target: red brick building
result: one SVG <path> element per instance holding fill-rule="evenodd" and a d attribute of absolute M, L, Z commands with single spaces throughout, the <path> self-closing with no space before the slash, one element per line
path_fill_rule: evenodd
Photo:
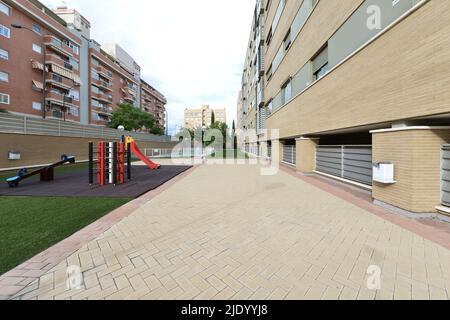
<path fill-rule="evenodd" d="M 116 44 L 102 46 L 90 38 L 90 22 L 75 10 L 61 7 L 53 11 L 36 0 L 0 0 L 0 108 L 9 112 L 32 116 L 61 119 L 95 125 L 107 125 L 114 111 L 119 103 L 128 103 L 154 115 L 160 128 L 165 129 L 165 110 L 166 98 L 149 84 L 140 79 L 140 68 L 130 55 Z"/>
<path fill-rule="evenodd" d="M 0 4 L 0 71 L 1 75 L 0 88 L 0 108 L 16 113 L 54 118 L 65 118 L 72 121 L 79 121 L 79 88 L 80 84 L 79 69 L 79 53 L 80 39 L 69 32 L 64 21 L 47 8 L 35 1 L 19 0 L 14 1 L 2 0 Z M 13 28 L 12 24 L 22 26 L 22 29 Z"/>
<path fill-rule="evenodd" d="M 120 66 L 121 65 L 99 47 L 101 46 L 92 41 L 90 51 L 90 68 L 91 72 L 90 79 L 90 88 L 89 86 L 91 100 L 90 104 L 91 124 L 106 125 L 109 121 L 118 104 L 125 103 L 133 104 L 136 100 L 136 91 L 139 84 L 134 80 L 133 75 Z"/>
<path fill-rule="evenodd" d="M 158 127 L 164 130 L 166 126 L 166 111 L 165 106 L 167 103 L 167 99 L 157 90 L 143 80 L 141 80 L 141 110 L 148 112 L 154 115 Z"/>

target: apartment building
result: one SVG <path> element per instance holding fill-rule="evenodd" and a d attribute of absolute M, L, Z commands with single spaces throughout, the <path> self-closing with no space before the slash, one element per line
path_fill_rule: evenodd
<path fill-rule="evenodd" d="M 141 110 L 149 113 L 154 115 L 156 122 L 157 126 L 165 131 L 166 125 L 166 111 L 165 106 L 167 103 L 167 99 L 159 91 L 154 88 L 149 84 L 143 80 L 141 80 Z"/>
<path fill-rule="evenodd" d="M 144 106 L 141 96 L 141 68 L 129 53 L 116 44 L 99 45 L 90 35 L 91 23 L 76 10 L 64 7 L 51 10 L 36 0 L 0 0 L 0 28 L 2 40 L 0 44 L 0 108 L 14 113 L 79 122 L 83 124 L 107 125 L 114 111 L 119 103 L 129 103 L 140 109 L 152 111 L 161 128 L 165 128 L 165 117 L 161 114 L 167 101 L 163 95 L 146 83 L 156 100 L 154 107 Z M 10 25 L 16 25 L 22 28 L 15 28 Z"/>
<path fill-rule="evenodd" d="M 215 121 L 217 122 L 226 123 L 227 118 L 226 117 L 226 109 L 210 109 L 210 105 L 205 105 L 200 109 L 185 109 L 185 128 L 190 129 L 195 129 L 204 127 L 208 127 L 211 125 L 213 113 L 214 113 Z"/>
<path fill-rule="evenodd" d="M 80 38 L 68 31 L 66 23 L 54 13 L 36 1 L 20 0 L 1 0 L 0 5 L 0 108 L 12 112 L 51 118 L 65 119 L 73 121 L 80 121 L 80 105 L 79 88 L 81 84 L 79 68 L 80 58 L 79 54 Z"/>
<path fill-rule="evenodd" d="M 256 98 L 254 60 L 257 43 L 249 46 L 243 76 L 243 103 L 247 108 L 246 113 L 248 128 L 253 128 L 262 104 L 265 111 L 265 119 L 261 126 L 270 132 L 258 137 L 258 142 L 247 141 L 247 148 L 257 148 L 257 153 L 279 141 L 271 141 L 270 130 L 280 130 L 281 161 L 304 173 L 322 175 L 371 190 L 375 202 L 398 211 L 423 215 L 438 213 L 448 214 L 450 203 L 449 147 L 450 139 L 450 31 L 447 24 L 450 19 L 450 2 L 439 0 L 348 0 L 344 1 L 324 0 L 266 0 L 257 2 L 256 8 L 264 7 L 264 17 L 259 9 L 254 11 L 264 23 L 264 46 L 265 74 L 263 78 L 264 97 L 260 104 Z M 254 17 L 251 39 L 254 39 L 258 18 Z"/>

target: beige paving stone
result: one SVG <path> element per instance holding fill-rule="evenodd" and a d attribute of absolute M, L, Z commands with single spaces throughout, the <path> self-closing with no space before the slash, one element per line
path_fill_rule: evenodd
<path fill-rule="evenodd" d="M 282 171 L 273 176 L 260 176 L 259 166 L 201 166 L 150 201 L 145 202 L 130 215 L 65 259 L 51 270 L 27 270 L 10 274 L 27 286 L 17 298 L 30 299 L 40 298 L 51 299 L 217 299 L 363 299 L 449 299 L 450 286 L 450 250 L 422 238 L 406 230 Z M 65 292 L 66 269 L 70 264 L 82 267 L 86 288 L 78 292 Z M 366 289 L 367 268 L 370 264 L 382 267 L 382 290 L 375 292 Z M 35 262 L 22 267 L 41 268 L 50 257 L 42 256 Z M 40 276 L 40 282 L 26 282 L 26 276 Z M 234 187 L 217 190 L 217 182 Z"/>

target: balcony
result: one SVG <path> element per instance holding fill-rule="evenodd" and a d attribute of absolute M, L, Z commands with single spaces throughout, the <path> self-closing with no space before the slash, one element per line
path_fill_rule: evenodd
<path fill-rule="evenodd" d="M 67 90 L 70 90 L 73 86 L 73 81 L 61 76 L 51 72 L 52 73 L 48 73 L 46 77 L 46 82 L 51 85 L 57 87 Z"/>
<path fill-rule="evenodd" d="M 63 95 L 53 92 L 47 92 L 46 95 L 46 102 L 51 105 L 55 105 L 63 107 L 77 107 L 76 103 L 72 97 L 66 96 L 64 97 Z"/>
<path fill-rule="evenodd" d="M 99 75 L 109 80 L 113 80 L 113 73 L 109 70 L 104 67 L 100 66 L 95 66 L 92 68 L 97 71 Z"/>
<path fill-rule="evenodd" d="M 74 72 L 75 69 L 74 69 L 73 65 L 63 59 L 59 56 L 54 54 L 49 54 L 49 53 L 45 55 L 45 62 L 47 65 L 50 64 L 54 64 L 65 69 L 66 69 L 71 72 Z"/>
<path fill-rule="evenodd" d="M 134 101 L 133 97 L 129 95 L 126 95 L 122 98 L 126 101 L 132 103 L 134 103 Z"/>
<path fill-rule="evenodd" d="M 113 110 L 110 106 L 109 108 L 103 107 L 99 107 L 95 109 L 95 113 L 96 111 L 98 114 L 108 118 L 112 117 L 112 114 Z"/>
<path fill-rule="evenodd" d="M 93 78 L 92 80 L 92 84 L 103 90 L 111 92 L 113 91 L 112 86 L 112 84 L 108 82 L 102 80 L 98 80 Z"/>
<path fill-rule="evenodd" d="M 105 94 L 100 92 L 92 92 L 91 94 L 92 98 L 104 103 L 109 104 L 113 103 L 112 102 L 112 98 L 111 98 Z"/>
<path fill-rule="evenodd" d="M 44 44 L 48 47 L 66 57 L 70 58 L 74 56 L 71 48 L 59 39 L 53 36 L 49 35 L 48 35 L 44 37 Z"/>

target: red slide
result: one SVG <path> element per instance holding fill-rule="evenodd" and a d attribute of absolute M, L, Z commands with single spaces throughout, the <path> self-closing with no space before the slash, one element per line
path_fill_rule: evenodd
<path fill-rule="evenodd" d="M 137 146 L 135 142 L 132 142 L 131 145 L 131 151 L 142 161 L 152 170 L 156 170 L 160 168 L 162 166 L 160 165 L 155 163 L 147 158 L 140 150 Z"/>

